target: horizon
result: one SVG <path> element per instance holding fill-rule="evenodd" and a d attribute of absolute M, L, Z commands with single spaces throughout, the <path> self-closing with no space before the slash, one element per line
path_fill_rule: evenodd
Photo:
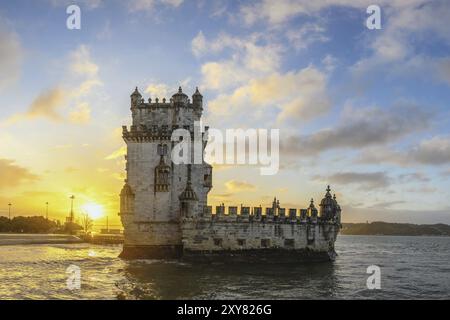
<path fill-rule="evenodd" d="M 374 221 L 370 221 L 350 222 L 342 221 L 342 224 L 369 224 L 376 223 L 399 224 L 404 224 L 419 225 L 417 226 L 424 225 L 436 225 L 440 224 L 448 226 L 450 226 L 450 224 L 437 222 L 435 223 L 419 223 L 397 222 L 396 221 L 392 222 L 379 220 L 372 220 Z M 96 221 L 101 221 L 102 219 L 106 220 L 106 215 L 105 217 L 93 219 L 93 229 L 106 226 L 106 223 L 101 225 L 99 224 L 95 224 Z M 41 217 L 45 219 L 46 219 L 46 217 L 42 215 L 37 215 L 29 214 L 31 215 L 26 215 L 14 216 L 13 215 L 11 219 L 15 218 L 34 217 L 32 218 Z M 59 219 L 53 219 L 49 216 L 49 221 L 62 223 L 65 222 Z M 1 218 L 5 218 L 8 219 L 8 216 L 6 216 L 0 215 Z M 79 224 L 78 223 L 76 217 L 75 218 L 75 223 Z M 111 225 L 114 226 L 118 226 L 116 225 Z M 110 228 L 113 229 L 117 229 L 115 228 Z"/>
<path fill-rule="evenodd" d="M 216 129 L 245 128 L 280 129 L 280 170 L 275 176 L 261 176 L 257 165 L 215 165 L 208 205 L 270 207 L 273 197 L 279 198 L 282 208 L 306 208 L 312 197 L 319 204 L 329 183 L 343 210 L 342 223 L 388 222 L 422 224 L 450 223 L 450 120 L 449 113 L 450 89 L 450 38 L 445 21 L 450 19 L 450 7 L 443 1 L 418 0 L 408 6 L 402 1 L 379 1 L 382 11 L 382 30 L 370 30 L 365 25 L 369 1 L 328 1 L 324 4 L 282 0 L 283 6 L 271 7 L 269 1 L 162 1 L 44 0 L 33 2 L 19 0 L 0 4 L 0 174 L 0 216 L 8 216 L 8 203 L 12 204 L 12 217 L 34 212 L 45 217 L 48 202 L 50 219 L 64 220 L 70 211 L 70 196 L 75 194 L 74 211 L 77 216 L 83 211 L 96 216 L 96 222 L 108 218 L 112 225 L 119 224 L 119 194 L 124 181 L 126 148 L 122 138 L 122 126 L 131 124 L 130 95 L 137 85 L 144 98 L 170 98 L 180 86 L 190 97 L 198 86 L 204 97 L 204 124 Z M 68 2 L 79 5 L 82 11 L 81 30 L 69 30 L 66 26 Z"/>

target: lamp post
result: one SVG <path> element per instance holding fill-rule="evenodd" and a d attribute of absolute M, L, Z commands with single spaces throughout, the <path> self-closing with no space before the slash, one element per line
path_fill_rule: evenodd
<path fill-rule="evenodd" d="M 71 198 L 71 204 L 70 219 L 70 223 L 73 223 L 74 222 L 74 218 L 73 205 L 75 197 L 74 195 L 71 195 L 70 200 Z"/>
<path fill-rule="evenodd" d="M 46 202 L 46 220 L 48 220 L 48 214 L 49 202 Z"/>
<path fill-rule="evenodd" d="M 12 204 L 10 203 L 8 204 L 9 208 L 9 215 L 8 216 L 10 221 L 11 219 L 11 210 Z"/>

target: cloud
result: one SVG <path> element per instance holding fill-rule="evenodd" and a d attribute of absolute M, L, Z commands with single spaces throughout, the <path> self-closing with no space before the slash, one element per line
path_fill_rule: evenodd
<path fill-rule="evenodd" d="M 21 70 L 22 56 L 23 56 L 21 44 L 17 34 L 10 30 L 5 20 L 0 16 L 0 91 L 3 89 L 16 82 L 19 78 Z"/>
<path fill-rule="evenodd" d="M 272 73 L 279 69 L 281 61 L 281 57 L 282 47 L 263 34 L 254 33 L 244 37 L 234 37 L 222 32 L 216 39 L 210 41 L 206 39 L 201 30 L 191 43 L 191 48 L 194 55 L 198 57 L 206 55 L 214 55 L 222 52 L 228 49 L 232 52 L 230 58 L 217 61 L 209 61 L 203 64 L 201 69 L 203 77 L 203 82 L 202 87 L 215 90 L 220 89 L 222 90 L 240 85 L 252 79 Z"/>
<path fill-rule="evenodd" d="M 153 96 L 154 97 L 162 98 L 164 97 L 168 97 L 170 93 L 170 89 L 168 85 L 161 83 L 152 83 L 148 85 L 145 91 L 147 93 Z"/>
<path fill-rule="evenodd" d="M 80 104 L 74 110 L 70 112 L 69 117 L 70 122 L 80 124 L 88 123 L 90 121 L 91 115 L 91 110 L 88 104 L 88 103 L 85 102 Z"/>
<path fill-rule="evenodd" d="M 404 166 L 415 165 L 419 164 L 424 165 L 430 165 L 434 166 L 439 165 L 445 165 L 450 163 L 450 136 L 435 136 L 429 139 L 424 139 L 417 144 L 403 150 L 397 150 L 389 148 L 372 148 L 361 152 L 356 161 L 358 163 L 364 163 L 368 164 L 375 163 L 389 163 Z"/>
<path fill-rule="evenodd" d="M 298 1 L 288 0 L 281 0 L 276 2 L 268 0 L 258 1 L 256 3 L 242 6 L 240 12 L 243 17 L 245 22 L 250 25 L 255 23 L 260 20 L 265 20 L 271 24 L 277 24 L 282 23 L 292 18 L 300 13 L 305 12 L 304 4 Z"/>
<path fill-rule="evenodd" d="M 323 176 L 315 176 L 314 178 L 315 180 L 324 181 L 334 184 L 341 185 L 345 185 L 349 184 L 358 185 L 368 189 L 384 188 L 390 185 L 390 179 L 385 172 L 373 172 L 369 173 L 349 172 L 345 172 L 343 173 L 336 173 L 325 177 Z"/>
<path fill-rule="evenodd" d="M 111 160 L 123 157 L 127 153 L 127 149 L 126 146 L 125 146 L 120 147 L 120 148 L 104 158 L 107 160 Z"/>
<path fill-rule="evenodd" d="M 429 1 L 425 0 L 379 0 L 376 4 L 382 8 L 382 32 L 375 32 L 362 28 L 364 45 L 369 50 L 369 54 L 360 59 L 351 67 L 351 71 L 359 83 L 369 76 L 372 80 L 376 71 L 401 72 L 405 74 L 412 71 L 407 67 L 413 62 L 417 64 L 417 58 L 423 56 L 418 67 L 427 71 L 420 73 L 435 77 L 439 77 L 448 83 L 450 79 L 446 57 L 436 59 L 427 55 L 420 43 L 424 41 L 450 44 L 450 36 L 447 23 L 450 19 L 450 8 L 446 0 Z M 249 25 L 253 25 L 259 23 L 268 25 L 271 30 L 277 29 L 293 19 L 300 16 L 310 19 L 298 30 L 288 30 L 286 36 L 295 48 L 301 49 L 315 42 L 327 41 L 327 37 L 324 33 L 323 20 L 323 11 L 332 8 L 341 7 L 358 10 L 362 15 L 368 6 L 374 3 L 370 0 L 328 0 L 320 1 L 298 0 L 280 0 L 275 2 L 270 0 L 261 0 L 241 4 L 239 11 L 240 19 Z M 314 18 L 313 22 L 308 22 Z"/>
<path fill-rule="evenodd" d="M 199 31 L 197 35 L 191 42 L 191 49 L 194 55 L 198 57 L 202 55 L 203 53 L 207 51 L 208 47 L 207 46 L 207 41 L 202 31 Z"/>
<path fill-rule="evenodd" d="M 84 45 L 80 45 L 71 55 L 70 60 L 71 60 L 70 69 L 74 74 L 79 75 L 85 75 L 91 77 L 96 76 L 99 70 L 99 68 L 91 59 L 90 55 L 90 51 L 88 47 Z"/>
<path fill-rule="evenodd" d="M 279 37 L 269 33 L 253 33 L 239 37 L 221 33 L 215 38 L 209 41 L 201 30 L 191 42 L 191 48 L 194 55 L 200 58 L 221 55 L 217 61 L 209 60 L 201 65 L 202 88 L 219 91 L 215 99 L 209 101 L 208 107 L 211 117 L 243 118 L 248 114 L 252 114 L 253 118 L 266 116 L 276 111 L 276 116 L 270 121 L 285 124 L 289 122 L 306 121 L 325 114 L 330 110 L 331 104 L 327 92 L 328 75 L 312 66 L 297 70 L 281 71 L 282 54 L 288 50 L 278 41 Z M 306 25 L 305 30 L 315 30 L 318 34 L 323 30 L 317 25 Z"/>
<path fill-rule="evenodd" d="M 326 29 L 322 24 L 316 23 L 306 23 L 298 29 L 289 29 L 286 34 L 287 39 L 288 39 L 295 49 L 300 50 L 304 50 L 310 47 L 313 43 L 320 42 L 326 42 L 330 39 L 325 35 Z"/>
<path fill-rule="evenodd" d="M 329 54 L 327 54 L 321 61 L 324 68 L 327 72 L 329 72 L 333 71 L 338 63 L 338 61 L 333 55 Z"/>
<path fill-rule="evenodd" d="M 225 183 L 226 188 L 231 191 L 251 191 L 256 189 L 256 186 L 245 181 L 230 180 Z"/>
<path fill-rule="evenodd" d="M 442 58 L 437 60 L 436 63 L 436 73 L 440 79 L 444 81 L 449 85 L 450 85 L 450 57 L 446 57 L 448 58 Z"/>
<path fill-rule="evenodd" d="M 431 180 L 425 174 L 418 172 L 413 172 L 415 173 L 410 173 L 400 174 L 398 177 L 399 181 L 407 183 L 415 181 L 424 182 L 428 182 Z"/>
<path fill-rule="evenodd" d="M 406 189 L 407 192 L 423 194 L 426 193 L 434 193 L 438 191 L 438 189 L 434 187 L 433 187 L 421 186 L 423 187 L 414 188 L 410 188 Z"/>
<path fill-rule="evenodd" d="M 309 67 L 298 72 L 293 80 L 296 84 L 296 88 L 286 92 L 286 96 L 281 94 L 286 90 L 280 90 L 278 93 L 280 99 L 288 99 L 290 100 L 281 105 L 281 111 L 277 118 L 280 123 L 290 119 L 295 121 L 298 120 L 309 120 L 326 113 L 330 110 L 331 104 L 326 90 L 327 78 L 325 74 L 312 67 Z M 286 81 L 282 81 L 281 85 L 290 85 L 290 80 Z"/>
<path fill-rule="evenodd" d="M 27 182 L 33 182 L 38 180 L 38 176 L 32 173 L 26 168 L 17 165 L 13 160 L 5 159 L 0 159 L 0 177 L 1 175 L 0 184 L 0 190 L 11 188 Z"/>
<path fill-rule="evenodd" d="M 103 1 L 104 0 L 78 0 L 78 6 L 79 4 L 82 8 L 86 8 L 92 10 L 92 9 L 96 9 L 102 5 Z M 66 7 L 75 3 L 71 0 L 49 0 L 52 5 L 58 7 Z"/>
<path fill-rule="evenodd" d="M 424 164 L 439 165 L 446 164 L 450 163 L 450 137 L 437 136 L 430 139 L 421 141 L 419 145 L 411 150 L 410 150 L 409 154 L 416 162 Z"/>
<path fill-rule="evenodd" d="M 367 76 L 374 77 L 374 73 L 380 70 L 404 74 L 408 74 L 412 71 L 419 71 L 421 78 L 425 75 L 443 80 L 448 82 L 447 57 L 441 58 L 434 58 L 427 53 L 420 44 L 425 40 L 429 42 L 433 41 L 442 45 L 443 43 L 450 44 L 450 36 L 448 32 L 448 25 L 444 22 L 450 20 L 450 10 L 447 1 L 434 1 L 417 0 L 409 2 L 396 1 L 391 4 L 387 3 L 383 5 L 383 31 L 373 38 L 373 33 L 367 33 L 367 45 L 371 50 L 371 54 L 361 59 L 352 66 L 351 70 L 360 82 L 362 77 Z M 428 42 L 426 46 L 431 46 Z"/>
<path fill-rule="evenodd" d="M 91 60 L 89 48 L 84 45 L 82 45 L 69 55 L 67 73 L 64 78 L 60 83 L 39 93 L 29 106 L 27 111 L 23 113 L 15 114 L 4 122 L 6 124 L 13 124 L 19 121 L 43 118 L 53 121 L 60 122 L 70 122 L 80 124 L 89 123 L 91 111 L 89 104 L 85 100 L 86 96 L 92 93 L 94 88 L 103 85 L 98 76 L 99 67 Z"/>
<path fill-rule="evenodd" d="M 399 200 L 397 201 L 390 201 L 377 203 L 369 207 L 369 208 L 376 209 L 385 209 L 390 208 L 393 206 L 400 204 L 404 204 L 405 202 L 406 201 Z"/>
<path fill-rule="evenodd" d="M 223 90 L 231 87 L 237 84 L 250 80 L 251 75 L 242 68 L 234 61 L 223 61 L 219 62 L 210 62 L 203 64 L 201 68 L 201 72 L 203 77 L 202 83 L 202 87 L 215 90 Z"/>
<path fill-rule="evenodd" d="M 60 121 L 63 119 L 57 111 L 64 104 L 67 97 L 65 91 L 60 88 L 52 88 L 42 93 L 33 101 L 25 115 L 26 117 L 31 119 L 35 118 L 44 117 L 50 119 L 54 121 Z"/>
<path fill-rule="evenodd" d="M 231 198 L 235 195 L 232 193 L 225 193 L 223 194 L 213 194 L 209 195 L 209 198 L 214 201 L 221 201 L 230 202 L 230 198 Z"/>
<path fill-rule="evenodd" d="M 240 8 L 240 16 L 247 24 L 251 25 L 260 22 L 275 26 L 285 23 L 294 18 L 300 16 L 317 16 L 323 10 L 334 7 L 344 7 L 354 9 L 365 10 L 368 6 L 373 4 L 373 0 L 325 0 L 321 1 L 299 0 L 280 0 L 276 1 L 266 0 L 261 0 L 248 3 L 244 3 Z M 416 21 L 411 19 L 418 19 L 417 24 L 419 25 L 418 29 L 422 26 L 429 24 L 433 22 L 428 15 L 426 16 L 414 15 L 414 10 L 420 11 L 425 6 L 430 3 L 428 0 L 379 0 L 376 4 L 382 7 L 384 13 L 389 13 L 395 16 L 398 25 L 406 25 L 410 24 L 413 28 Z M 410 9 L 412 12 L 402 15 L 399 14 Z M 438 22 L 434 21 L 434 24 L 443 24 L 445 20 Z M 441 4 L 445 4 L 445 1 L 440 1 Z"/>
<path fill-rule="evenodd" d="M 143 11 L 151 11 L 155 9 L 157 5 L 162 5 L 175 8 L 180 6 L 184 1 L 185 0 L 130 0 L 128 5 L 129 9 L 132 12 Z"/>
<path fill-rule="evenodd" d="M 304 136 L 292 136 L 281 142 L 281 150 L 287 154 L 315 155 L 321 152 L 333 149 L 359 149 L 377 145 L 389 144 L 398 140 L 408 135 L 428 128 L 431 116 L 429 112 L 424 110 L 418 106 L 405 104 L 398 104 L 385 110 L 376 107 L 360 108 L 347 107 L 344 111 L 344 115 L 336 127 L 323 129 L 310 135 Z"/>
<path fill-rule="evenodd" d="M 341 6 L 365 8 L 372 3 L 371 1 L 361 0 L 332 0 L 320 1 L 298 0 L 280 0 L 276 1 L 266 0 L 262 0 L 241 6 L 240 10 L 240 14 L 243 20 L 249 25 L 261 22 L 271 25 L 277 25 L 282 24 L 300 15 L 312 15 L 317 13 L 326 8 L 334 6 Z"/>
<path fill-rule="evenodd" d="M 246 109 L 256 108 L 277 107 L 277 121 L 281 123 L 292 121 L 305 120 L 309 120 L 324 114 L 329 111 L 331 104 L 326 90 L 327 80 L 327 76 L 316 68 L 311 66 L 294 72 L 290 72 L 283 74 L 273 73 L 265 77 L 252 79 L 246 84 L 236 89 L 230 94 L 221 94 L 216 99 L 209 101 L 209 108 L 213 113 L 223 115 L 233 115 Z"/>
<path fill-rule="evenodd" d="M 401 165 L 406 165 L 405 153 L 394 150 L 389 147 L 385 146 L 377 146 L 375 147 L 371 147 L 367 149 L 360 152 L 355 161 L 355 163 L 364 164 L 368 164 L 375 163 L 379 164 L 384 163 L 391 163 Z"/>

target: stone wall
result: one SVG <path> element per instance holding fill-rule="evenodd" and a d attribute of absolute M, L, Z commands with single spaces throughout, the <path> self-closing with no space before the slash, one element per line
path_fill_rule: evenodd
<path fill-rule="evenodd" d="M 267 221 L 254 221 L 250 219 L 242 221 L 226 219 L 219 220 L 203 218 L 205 219 L 183 219 L 181 226 L 183 247 L 185 250 L 196 251 L 214 251 L 264 249 L 305 249 L 323 252 L 334 251 L 334 245 L 340 226 L 334 223 L 325 222 L 315 223 L 308 222 L 303 224 L 299 220 Z"/>
<path fill-rule="evenodd" d="M 127 226 L 124 230 L 124 246 L 150 246 L 181 245 L 181 232 L 179 223 L 175 221 L 169 222 L 152 222 L 136 220 L 133 215 L 122 215 L 123 224 Z"/>

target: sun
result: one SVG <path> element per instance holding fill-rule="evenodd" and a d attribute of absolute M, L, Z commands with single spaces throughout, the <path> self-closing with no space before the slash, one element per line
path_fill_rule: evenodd
<path fill-rule="evenodd" d="M 97 219 L 103 216 L 104 213 L 103 206 L 102 206 L 98 204 L 94 203 L 90 202 L 92 203 L 87 203 L 82 206 L 83 211 L 84 211 L 88 214 L 91 219 Z"/>

